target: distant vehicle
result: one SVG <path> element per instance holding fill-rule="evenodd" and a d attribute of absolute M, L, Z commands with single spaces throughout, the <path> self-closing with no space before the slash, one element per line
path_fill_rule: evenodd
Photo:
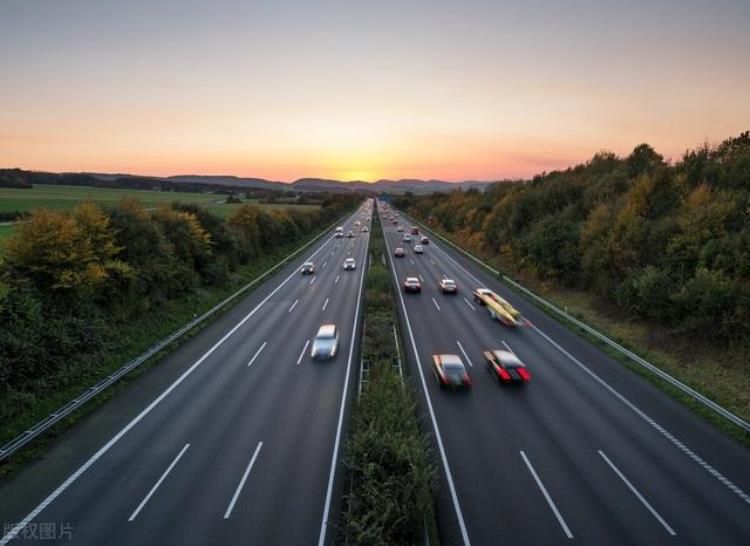
<path fill-rule="evenodd" d="M 416 246 L 415 244 L 414 250 L 415 254 L 422 254 L 424 253 L 424 249 L 422 245 L 418 244 Z"/>
<path fill-rule="evenodd" d="M 400 226 L 397 227 L 397 231 L 400 233 L 404 231 L 404 230 L 403 226 L 398 225 Z M 396 221 L 393 222 L 396 223 Z"/>
<path fill-rule="evenodd" d="M 491 290 L 484 288 L 477 288 L 473 293 L 474 301 L 479 304 L 488 308 L 491 317 L 499 321 L 506 326 L 517 326 L 524 323 L 519 311 L 514 308 L 511 304 Z"/>
<path fill-rule="evenodd" d="M 358 227 L 362 224 L 361 223 L 358 219 L 357 222 L 356 220 L 354 224 L 357 228 Z"/>
<path fill-rule="evenodd" d="M 405 292 L 416 293 L 421 292 L 421 284 L 419 279 L 415 277 L 406 277 L 403 287 Z"/>
<path fill-rule="evenodd" d="M 356 264 L 354 258 L 347 258 L 344 262 L 343 266 L 344 270 L 355 270 L 356 268 Z"/>
<path fill-rule="evenodd" d="M 459 356 L 450 354 L 440 354 L 438 355 L 433 355 L 433 371 L 438 382 L 441 388 L 471 388 L 471 380 L 465 367 Z"/>
<path fill-rule="evenodd" d="M 411 229 L 411 234 L 416 235 L 419 233 L 419 230 L 417 226 L 412 226 Z"/>
<path fill-rule="evenodd" d="M 394 252 L 394 256 L 397 257 L 405 257 L 405 253 L 406 254 L 404 249 L 400 247 L 397 247 Z"/>
<path fill-rule="evenodd" d="M 324 324 L 319 329 L 313 342 L 310 355 L 312 359 L 331 359 L 335 357 L 337 351 L 339 336 L 336 326 L 333 324 Z"/>
<path fill-rule="evenodd" d="M 353 231 L 349 230 L 351 231 L 348 231 L 346 237 L 349 238 L 353 238 L 354 236 L 354 235 Z"/>
<path fill-rule="evenodd" d="M 429 241 L 428 237 L 424 236 L 422 236 L 421 239 L 421 244 L 426 245 L 427 243 L 428 245 L 430 241 Z"/>
<path fill-rule="evenodd" d="M 406 242 L 411 242 L 412 238 L 410 234 L 406 233 L 403 236 L 403 241 Z"/>
<path fill-rule="evenodd" d="M 371 221 L 371 217 L 369 215 L 367 218 L 368 223 L 369 222 Z"/>
<path fill-rule="evenodd" d="M 369 228 L 367 226 L 363 226 L 362 228 L 362 232 L 369 232 Z"/>
<path fill-rule="evenodd" d="M 457 284 L 454 280 L 450 279 L 441 279 L 438 284 L 439 288 L 443 294 L 456 294 L 458 290 Z"/>
<path fill-rule="evenodd" d="M 506 383 L 517 382 L 522 383 L 528 381 L 531 377 L 524 364 L 513 352 L 499 349 L 486 351 L 483 353 L 488 370 L 493 373 L 500 383 Z"/>
<path fill-rule="evenodd" d="M 304 262 L 301 268 L 301 271 L 302 275 L 314 274 L 315 272 L 315 267 L 313 262 Z"/>
<path fill-rule="evenodd" d="M 338 238 L 342 238 L 343 236 L 343 227 L 337 227 L 335 231 L 335 237 Z"/>

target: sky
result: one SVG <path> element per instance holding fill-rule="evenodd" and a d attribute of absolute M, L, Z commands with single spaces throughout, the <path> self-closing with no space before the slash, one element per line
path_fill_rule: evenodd
<path fill-rule="evenodd" d="M 119 172 L 150 175 L 227 174 L 290 181 L 303 177 L 374 180 L 382 178 L 431 178 L 455 181 L 525 177 L 582 162 L 604 149 L 624 156 L 643 141 L 677 161 L 684 151 L 704 142 L 717 143 L 750 128 L 750 0 L 548 0 L 364 1 L 140 0 L 0 0 L 0 166 L 53 171 Z"/>

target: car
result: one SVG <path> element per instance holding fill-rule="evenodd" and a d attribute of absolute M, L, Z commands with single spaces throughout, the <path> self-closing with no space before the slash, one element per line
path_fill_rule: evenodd
<path fill-rule="evenodd" d="M 416 246 L 415 244 L 414 250 L 415 254 L 422 254 L 424 253 L 424 249 L 422 245 L 418 244 Z"/>
<path fill-rule="evenodd" d="M 411 229 L 411 234 L 416 235 L 419 233 L 418 227 L 416 226 L 412 226 Z"/>
<path fill-rule="evenodd" d="M 367 226 L 363 226 L 362 228 L 362 232 L 369 232 L 369 228 Z"/>
<path fill-rule="evenodd" d="M 421 283 L 419 279 L 415 277 L 407 277 L 404 282 L 403 287 L 405 292 L 410 292 L 417 293 L 421 292 Z"/>
<path fill-rule="evenodd" d="M 394 252 L 394 256 L 397 257 L 405 257 L 405 253 L 406 254 L 404 249 L 400 247 L 397 247 Z"/>
<path fill-rule="evenodd" d="M 421 239 L 421 244 L 425 245 L 428 244 L 429 244 L 429 240 L 427 236 L 422 236 Z"/>
<path fill-rule="evenodd" d="M 313 262 L 304 262 L 301 268 L 301 271 L 302 275 L 314 274 L 315 272 L 315 267 Z"/>
<path fill-rule="evenodd" d="M 354 235 L 353 231 L 349 230 L 351 231 L 348 231 L 346 237 L 349 238 L 353 238 L 354 236 Z"/>
<path fill-rule="evenodd" d="M 354 258 L 347 258 L 344 262 L 343 266 L 344 270 L 355 270 L 356 268 L 356 264 Z"/>
<path fill-rule="evenodd" d="M 342 238 L 343 236 L 343 228 L 341 227 L 337 227 L 335 233 L 335 237 L 338 238 Z"/>
<path fill-rule="evenodd" d="M 397 231 L 400 233 L 404 231 L 404 230 L 403 226 L 399 225 L 397 228 Z M 393 222 L 396 223 L 396 221 Z"/>
<path fill-rule="evenodd" d="M 454 280 L 445 278 L 438 282 L 439 290 L 444 294 L 457 294 L 458 290 L 457 284 Z"/>
<path fill-rule="evenodd" d="M 334 324 L 323 324 L 320 327 L 313 341 L 310 355 L 312 359 L 331 359 L 335 358 L 338 346 L 339 338 L 338 330 Z"/>
<path fill-rule="evenodd" d="M 369 215 L 367 218 L 368 223 L 369 222 L 371 221 L 371 217 Z"/>
<path fill-rule="evenodd" d="M 438 354 L 433 356 L 433 371 L 440 388 L 465 388 L 467 389 L 471 387 L 471 379 L 464 365 L 459 356 L 451 354 Z"/>
<path fill-rule="evenodd" d="M 356 222 L 355 220 L 354 226 L 358 227 L 362 224 L 361 223 L 358 219 Z"/>
<path fill-rule="evenodd" d="M 531 377 L 522 361 L 512 352 L 508 350 L 494 349 L 496 350 L 488 350 L 483 352 L 488 371 L 494 374 L 497 379 L 500 383 L 523 383 L 528 381 Z"/>
<path fill-rule="evenodd" d="M 410 234 L 406 233 L 403 236 L 403 242 L 411 242 L 412 238 Z"/>
<path fill-rule="evenodd" d="M 476 288 L 473 293 L 474 302 L 487 308 L 491 317 L 499 321 L 506 326 L 513 327 L 525 324 L 525 321 L 520 312 L 516 309 L 506 300 L 491 290 L 484 288 Z"/>

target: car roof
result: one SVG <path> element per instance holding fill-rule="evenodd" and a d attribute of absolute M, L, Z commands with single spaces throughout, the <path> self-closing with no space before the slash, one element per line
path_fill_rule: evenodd
<path fill-rule="evenodd" d="M 455 281 L 452 279 L 442 279 L 441 282 L 448 284 L 455 284 Z"/>
<path fill-rule="evenodd" d="M 336 329 L 335 324 L 325 324 L 320 326 L 318 333 L 318 336 L 331 337 L 335 335 Z"/>
<path fill-rule="evenodd" d="M 519 358 L 513 352 L 500 349 L 496 349 L 498 350 L 493 350 L 495 357 L 503 361 L 508 362 L 513 362 L 518 364 L 523 365 Z"/>
<path fill-rule="evenodd" d="M 353 262 L 355 261 L 354 258 L 350 257 L 345 259 L 346 262 Z"/>
<path fill-rule="evenodd" d="M 406 280 L 406 282 L 419 282 L 419 279 L 416 277 L 407 277 Z"/>
<path fill-rule="evenodd" d="M 459 356 L 452 354 L 440 354 L 438 356 L 440 360 L 443 365 L 459 365 L 463 366 L 463 362 L 461 360 Z"/>

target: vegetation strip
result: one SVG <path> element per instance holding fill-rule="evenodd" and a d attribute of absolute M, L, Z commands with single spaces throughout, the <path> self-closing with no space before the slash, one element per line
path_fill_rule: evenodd
<path fill-rule="evenodd" d="M 389 273 L 380 258 L 384 253 L 383 235 L 374 211 L 370 242 L 373 259 L 366 279 L 364 311 L 367 327 L 362 343 L 361 358 L 368 364 L 367 381 L 362 384 L 361 394 L 354 404 L 344 460 L 348 474 L 349 490 L 344 517 L 344 527 L 348 544 L 423 544 L 426 532 L 430 544 L 437 544 L 438 538 L 431 489 L 437 471 L 429 456 L 429 440 L 420 428 L 417 412 L 415 389 L 409 380 L 402 383 L 399 361 L 398 338 L 394 344 L 395 308 Z"/>

